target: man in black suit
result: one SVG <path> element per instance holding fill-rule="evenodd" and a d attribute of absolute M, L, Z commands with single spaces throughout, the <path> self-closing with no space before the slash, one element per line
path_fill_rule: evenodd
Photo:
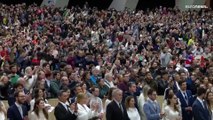
<path fill-rule="evenodd" d="M 205 95 L 206 93 L 206 89 L 202 87 L 199 87 L 197 91 L 197 98 L 193 104 L 192 107 L 193 112 L 194 120 L 211 120 L 209 112 L 205 101 L 204 100 Z"/>
<path fill-rule="evenodd" d="M 26 97 L 24 92 L 22 91 L 17 91 L 14 95 L 16 99 L 15 105 L 14 103 L 12 106 L 10 106 L 7 112 L 7 118 L 10 120 L 28 120 L 28 112 L 26 106 L 23 105 L 23 103 L 24 103 L 26 99 L 24 98 Z"/>
<path fill-rule="evenodd" d="M 125 107 L 122 103 L 122 98 L 123 94 L 122 90 L 118 89 L 114 89 L 116 90 L 113 90 L 112 94 L 113 100 L 112 102 L 108 104 L 106 111 L 106 120 L 130 120 L 127 114 L 126 108 Z"/>
<path fill-rule="evenodd" d="M 54 114 L 56 118 L 56 120 L 75 120 L 77 117 L 77 109 L 76 105 L 73 104 L 69 106 L 69 105 L 66 104 L 67 100 L 69 96 L 68 92 L 63 90 L 61 90 L 58 95 L 59 101 L 58 105 L 55 108 Z"/>

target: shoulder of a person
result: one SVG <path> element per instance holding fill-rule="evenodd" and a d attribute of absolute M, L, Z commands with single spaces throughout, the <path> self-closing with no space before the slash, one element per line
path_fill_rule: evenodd
<path fill-rule="evenodd" d="M 31 115 L 35 115 L 35 112 L 33 111 L 29 114 Z"/>
<path fill-rule="evenodd" d="M 114 105 L 116 103 L 113 99 L 108 105 Z"/>
<path fill-rule="evenodd" d="M 167 104 L 164 108 L 164 110 L 169 110 L 170 108 Z"/>
<path fill-rule="evenodd" d="M 63 106 L 60 102 L 56 105 L 55 109 L 57 108 L 61 108 L 59 107 Z"/>
<path fill-rule="evenodd" d="M 191 96 L 191 91 L 190 90 L 186 90 L 187 94 L 190 94 Z"/>
<path fill-rule="evenodd" d="M 150 105 L 150 101 L 148 99 L 144 104 L 144 106 L 149 106 Z"/>

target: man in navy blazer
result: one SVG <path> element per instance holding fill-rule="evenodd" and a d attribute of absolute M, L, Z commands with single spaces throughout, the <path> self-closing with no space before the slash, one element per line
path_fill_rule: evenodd
<path fill-rule="evenodd" d="M 179 81 L 178 83 L 180 87 L 180 89 L 176 94 L 176 95 L 179 99 L 181 104 L 182 116 L 182 120 L 192 120 L 192 105 L 194 101 L 194 99 L 190 90 L 187 90 L 187 85 L 186 81 L 182 80 L 183 81 Z"/>
<path fill-rule="evenodd" d="M 199 87 L 197 91 L 197 98 L 193 104 L 192 107 L 193 112 L 194 120 L 211 120 L 209 112 L 205 101 L 204 100 L 205 95 L 206 93 L 206 89 L 202 87 Z"/>
<path fill-rule="evenodd" d="M 14 95 L 16 99 L 15 105 L 14 103 L 12 106 L 10 106 L 7 112 L 7 116 L 8 120 L 28 120 L 28 112 L 26 106 L 23 105 L 23 103 L 24 103 L 26 99 L 25 98 L 25 93 L 20 91 L 17 91 Z"/>
<path fill-rule="evenodd" d="M 156 100 L 157 96 L 157 92 L 155 90 L 151 89 L 148 91 L 148 97 L 149 97 L 148 101 L 144 104 L 143 109 L 146 115 L 147 119 L 148 120 L 158 120 L 162 119 L 165 114 L 161 112 L 160 106 L 157 102 Z"/>

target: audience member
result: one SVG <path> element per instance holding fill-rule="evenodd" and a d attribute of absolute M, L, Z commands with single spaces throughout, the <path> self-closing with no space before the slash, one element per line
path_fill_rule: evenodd
<path fill-rule="evenodd" d="M 213 117 L 213 113 L 212 115 L 213 111 L 213 92 L 212 91 L 208 91 L 206 94 L 206 99 L 205 99 L 207 103 L 207 107 L 209 111 L 210 117 L 211 120 Z"/>
<path fill-rule="evenodd" d="M 26 96 L 24 92 L 22 91 L 16 91 L 14 95 L 15 99 L 16 99 L 15 104 L 11 105 L 8 109 L 7 114 L 7 118 L 13 120 L 28 120 L 28 111 L 25 105 L 23 105 L 26 99 L 25 98 Z"/>
<path fill-rule="evenodd" d="M 30 115 L 29 120 L 40 120 L 38 119 L 43 120 L 48 120 L 49 116 L 47 110 L 46 108 L 45 110 L 45 103 L 43 99 L 36 99 L 35 103 L 34 108 Z"/>
<path fill-rule="evenodd" d="M 128 96 L 125 100 L 125 108 L 126 106 L 128 116 L 130 120 L 140 120 L 140 116 L 138 110 L 135 106 L 135 100 L 133 96 Z"/>
<path fill-rule="evenodd" d="M 181 109 L 180 105 L 179 104 L 177 96 L 173 93 L 171 94 L 169 94 L 167 100 L 167 106 L 166 106 L 163 108 L 165 113 L 165 120 L 182 120 Z"/>
<path fill-rule="evenodd" d="M 56 118 L 56 120 L 75 120 L 77 117 L 77 106 L 73 104 L 72 103 L 69 107 L 66 103 L 69 96 L 68 95 L 67 91 L 60 90 L 60 92 L 58 94 L 59 103 L 58 104 L 55 108 L 54 114 Z"/>
<path fill-rule="evenodd" d="M 123 94 L 122 90 L 116 88 L 116 89 L 113 90 L 112 95 L 113 100 L 107 105 L 106 114 L 106 120 L 130 120 L 130 118 L 129 118 L 125 107 L 122 103 L 122 100 Z"/>
<path fill-rule="evenodd" d="M 92 119 L 90 120 L 98 119 L 100 115 L 99 111 L 98 113 L 100 107 L 99 104 L 100 103 L 97 103 L 91 104 L 90 108 L 86 105 L 87 103 L 87 96 L 85 94 L 81 93 L 80 92 L 77 96 L 77 101 L 78 113 L 77 120 L 88 120 Z"/>
<path fill-rule="evenodd" d="M 6 120 L 7 116 L 6 117 L 7 113 L 7 109 L 6 109 L 4 104 L 1 100 L 0 103 L 0 117 L 2 120 Z"/>
<path fill-rule="evenodd" d="M 151 119 L 158 120 L 162 119 L 165 115 L 165 113 L 161 112 L 160 105 L 158 104 L 156 98 L 157 100 L 157 92 L 153 89 L 149 89 L 147 95 L 148 93 L 148 99 L 145 103 L 143 107 L 143 109 L 146 115 L 146 119 L 149 120 L 153 120 Z"/>
<path fill-rule="evenodd" d="M 93 87 L 95 88 L 91 88 L 91 91 L 92 95 L 89 101 L 89 105 L 90 107 L 96 105 L 98 105 L 98 109 L 97 111 L 101 116 L 101 113 L 103 117 L 104 112 L 102 100 L 99 96 L 100 92 L 99 88 L 97 87 Z"/>
<path fill-rule="evenodd" d="M 186 81 L 179 81 L 180 90 L 176 93 L 176 95 L 179 99 L 181 104 L 182 118 L 184 120 L 191 120 L 193 116 L 192 115 L 192 106 L 194 99 L 192 96 L 192 95 L 191 91 L 186 89 L 187 87 Z"/>
<path fill-rule="evenodd" d="M 200 86 L 197 90 L 197 98 L 193 104 L 192 106 L 192 110 L 194 118 L 194 120 L 209 120 L 211 119 L 207 106 L 206 101 L 204 101 L 204 98 L 206 94 L 206 89 L 201 87 Z"/>
<path fill-rule="evenodd" d="M 112 93 L 115 88 L 113 87 L 111 88 L 110 88 L 107 94 L 107 99 L 106 97 L 104 110 L 106 112 L 107 105 L 111 102 L 113 98 L 112 97 Z"/>

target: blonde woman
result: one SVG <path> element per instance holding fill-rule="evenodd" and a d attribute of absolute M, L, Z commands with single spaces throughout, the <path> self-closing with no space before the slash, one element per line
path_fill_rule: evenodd
<path fill-rule="evenodd" d="M 91 119 L 95 120 L 93 119 L 97 119 L 99 118 L 98 109 L 98 107 L 99 109 L 98 104 L 94 105 L 95 106 L 90 106 L 90 109 L 87 105 L 88 101 L 87 95 L 83 93 L 79 93 L 77 96 L 77 103 L 78 113 L 77 120 L 87 120 Z"/>
<path fill-rule="evenodd" d="M 148 85 L 144 85 L 143 87 L 143 91 L 140 95 L 138 99 L 139 112 L 142 120 L 146 120 L 146 118 L 143 108 L 143 106 L 147 100 L 148 96 L 147 97 L 147 93 L 150 88 L 150 86 Z"/>
<path fill-rule="evenodd" d="M 7 111 L 3 102 L 1 100 L 0 103 L 0 120 L 6 120 L 6 115 Z"/>

